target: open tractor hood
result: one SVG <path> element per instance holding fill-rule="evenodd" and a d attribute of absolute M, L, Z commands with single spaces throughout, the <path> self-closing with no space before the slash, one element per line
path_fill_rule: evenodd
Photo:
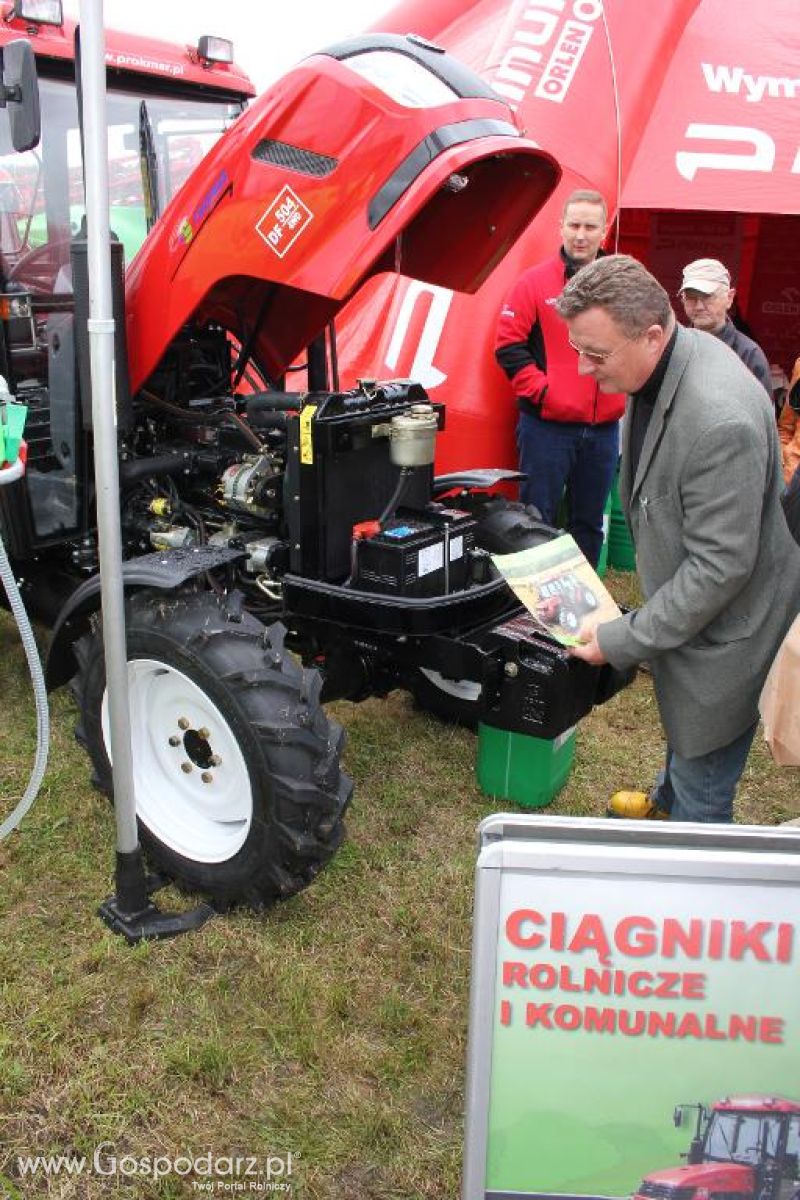
<path fill-rule="evenodd" d="M 561 172 L 556 162 L 523 135 L 509 106 L 480 78 L 437 47 L 416 36 L 378 34 L 349 39 L 307 59 L 258 99 L 221 139 L 169 205 L 128 269 L 126 305 L 132 392 L 146 382 L 176 332 L 189 320 L 215 321 L 252 346 L 253 356 L 268 376 L 277 379 L 367 279 L 381 272 L 398 272 L 457 291 L 474 292 L 525 229 L 556 187 Z"/>

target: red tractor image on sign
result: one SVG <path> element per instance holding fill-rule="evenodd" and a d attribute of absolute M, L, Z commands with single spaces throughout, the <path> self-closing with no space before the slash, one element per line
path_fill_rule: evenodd
<path fill-rule="evenodd" d="M 645 1177 L 634 1194 L 633 1200 L 792 1200 L 800 1198 L 799 1158 L 800 1152 L 800 1102 L 766 1095 L 750 1095 L 725 1098 L 714 1103 L 709 1110 L 704 1104 L 679 1104 L 674 1111 L 675 1127 L 681 1126 L 690 1110 L 696 1111 L 696 1128 L 687 1155 L 687 1165 L 654 1171 Z"/>

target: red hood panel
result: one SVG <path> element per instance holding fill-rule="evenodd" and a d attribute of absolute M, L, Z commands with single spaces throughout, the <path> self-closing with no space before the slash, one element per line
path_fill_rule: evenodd
<path fill-rule="evenodd" d="M 726 1163 L 702 1163 L 650 1172 L 647 1177 L 648 1182 L 667 1186 L 673 1188 L 702 1187 L 717 1190 L 737 1192 L 751 1192 L 756 1178 L 751 1168 L 742 1165 Z"/>
<path fill-rule="evenodd" d="M 398 270 L 450 289 L 474 291 L 520 235 L 557 184 L 560 171 L 552 159 L 520 135 L 507 104 L 490 96 L 461 97 L 435 107 L 402 107 L 337 58 L 319 55 L 306 60 L 254 103 L 218 143 L 172 201 L 129 268 L 126 304 L 132 388 L 136 391 L 150 375 L 175 333 L 191 318 L 214 319 L 245 339 L 257 324 L 256 358 L 272 376 L 280 374 L 372 273 Z M 443 186 L 456 174 L 456 188 Z M 375 212 L 376 198 L 388 199 Z"/>

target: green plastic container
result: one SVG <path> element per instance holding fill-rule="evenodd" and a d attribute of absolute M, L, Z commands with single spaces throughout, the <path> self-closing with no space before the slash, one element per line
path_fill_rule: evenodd
<path fill-rule="evenodd" d="M 613 514 L 609 533 L 608 552 L 608 565 L 615 569 L 625 571 L 633 571 L 636 567 L 635 551 L 631 537 L 624 519 L 620 517 L 620 522 L 615 524 Z"/>
<path fill-rule="evenodd" d="M 612 487 L 609 523 L 608 546 L 608 553 L 607 557 L 608 565 L 617 570 L 632 571 L 636 568 L 635 550 L 619 499 L 618 480 L 617 476 Z"/>
<path fill-rule="evenodd" d="M 12 465 L 17 459 L 22 439 L 27 412 L 27 405 L 7 402 L 0 409 L 0 466 L 4 461 Z"/>
<path fill-rule="evenodd" d="M 605 505 L 603 517 L 603 541 L 596 571 L 600 579 L 605 575 L 608 564 L 608 548 L 612 502 L 612 494 L 610 493 Z M 562 495 L 557 511 L 555 521 L 556 526 L 561 529 L 566 529 L 569 523 L 569 511 L 565 491 Z"/>
<path fill-rule="evenodd" d="M 496 798 L 509 799 L 526 808 L 541 808 L 551 803 L 566 783 L 572 768 L 576 747 L 577 727 L 573 726 L 555 739 L 543 739 L 504 730 L 479 723 L 476 773 L 479 786 L 487 794 Z"/>

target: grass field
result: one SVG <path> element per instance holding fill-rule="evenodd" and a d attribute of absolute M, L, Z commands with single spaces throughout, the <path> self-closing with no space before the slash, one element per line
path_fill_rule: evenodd
<path fill-rule="evenodd" d="M 200 1194 L 197 1175 L 144 1173 L 143 1160 L 166 1156 L 180 1167 L 203 1156 L 256 1159 L 261 1179 L 291 1183 L 293 1197 L 398 1200 L 456 1197 L 459 1189 L 475 835 L 479 819 L 500 808 L 475 786 L 475 737 L 416 713 L 405 695 L 334 708 L 349 733 L 345 764 L 356 780 L 347 844 L 311 889 L 263 916 L 232 912 L 183 939 L 131 948 L 107 931 L 94 912 L 111 890 L 115 824 L 109 806 L 90 786 L 87 762 L 72 739 L 73 702 L 64 689 L 52 698 L 53 731 L 49 771 L 37 805 L 0 849 L 0 1197 L 180 1197 Z M 551 813 L 600 816 L 614 787 L 646 785 L 661 759 L 662 741 L 649 678 L 641 673 L 631 688 L 582 722 L 574 770 Z M 0 616 L 0 768 L 3 817 L 23 792 L 33 758 L 34 719 L 27 673 L 15 626 Z M 775 768 L 759 741 L 751 756 L 738 803 L 737 819 L 771 825 L 800 815 L 798 771 Z M 81 1173 L 20 1178 L 17 1155 L 85 1155 L 90 1161 Z M 612 575 L 607 582 L 618 599 L 631 602 L 632 578 Z M 186 907 L 186 897 L 162 892 L 160 906 Z"/>

